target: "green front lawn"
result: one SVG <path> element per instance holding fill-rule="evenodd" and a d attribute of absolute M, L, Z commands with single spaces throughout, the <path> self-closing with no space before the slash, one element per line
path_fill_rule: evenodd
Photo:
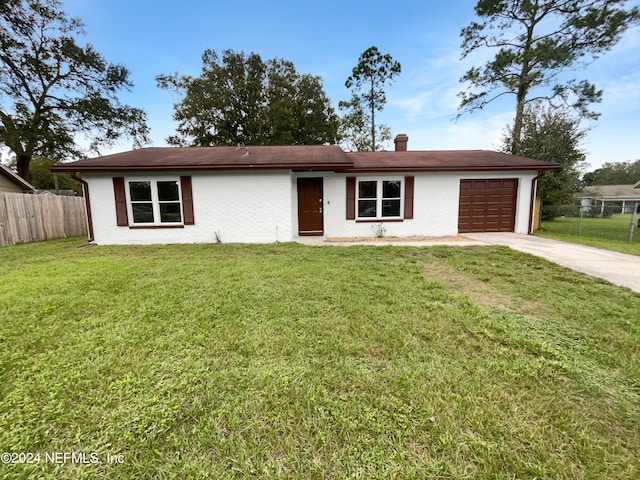
<path fill-rule="evenodd" d="M 629 242 L 630 225 L 632 218 L 631 214 L 619 214 L 606 218 L 583 218 L 582 226 L 580 230 L 580 219 L 576 217 L 558 217 L 552 220 L 541 222 L 541 229 L 536 231 L 535 235 L 601 248 L 637 255 L 640 255 L 640 229 L 635 224 L 632 242 Z"/>
<path fill-rule="evenodd" d="M 640 295 L 504 247 L 313 247 L 291 244 L 250 246 L 206 245 L 75 248 L 80 239 L 0 248 L 0 452 L 41 454 L 39 463 L 0 465 L 1 478 L 217 478 L 340 479 L 344 478 L 549 479 L 627 479 L 640 477 Z"/>

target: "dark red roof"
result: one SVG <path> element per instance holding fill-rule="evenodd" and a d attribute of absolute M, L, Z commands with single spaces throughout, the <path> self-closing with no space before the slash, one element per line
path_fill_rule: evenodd
<path fill-rule="evenodd" d="M 524 157 L 511 155 L 493 151 L 483 150 L 453 150 L 447 151 L 361 152 L 346 153 L 348 157 L 353 163 L 351 170 L 362 171 L 462 171 L 487 170 L 554 170 L 559 169 L 560 165 Z"/>
<path fill-rule="evenodd" d="M 480 171 L 503 170 L 557 170 L 561 165 L 485 150 L 357 152 L 346 153 L 336 145 L 328 146 L 266 146 L 234 147 L 194 147 L 180 148 L 176 147 L 146 148 L 63 164 L 56 165 L 52 170 L 62 172 L 119 171 L 134 171 L 147 170 L 156 171 L 270 169 L 304 170 L 333 170 L 341 172 L 355 172 L 432 171 Z"/>
<path fill-rule="evenodd" d="M 183 148 L 175 147 L 145 148 L 57 165 L 52 170 L 80 172 L 87 171 L 170 170 L 264 169 L 325 169 L 348 168 L 352 163 L 338 145 L 331 146 L 260 146 L 238 147 L 189 147 Z"/>

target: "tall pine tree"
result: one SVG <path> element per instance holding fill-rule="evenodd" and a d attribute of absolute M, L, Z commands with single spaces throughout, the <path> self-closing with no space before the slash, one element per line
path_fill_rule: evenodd
<path fill-rule="evenodd" d="M 479 19 L 462 30 L 462 58 L 476 51 L 487 48 L 496 50 L 496 55 L 482 67 L 473 67 L 460 79 L 469 86 L 460 94 L 462 111 L 474 111 L 505 95 L 513 95 L 517 103 L 512 134 L 512 153 L 521 155 L 520 142 L 526 105 L 543 99 L 554 106 L 569 106 L 585 117 L 594 118 L 599 116 L 589 108 L 592 103 L 601 101 L 602 91 L 587 80 L 566 79 L 563 74 L 583 66 L 612 48 L 631 25 L 639 24 L 640 10 L 636 7 L 624 10 L 625 0 L 478 0 L 475 11 Z"/>

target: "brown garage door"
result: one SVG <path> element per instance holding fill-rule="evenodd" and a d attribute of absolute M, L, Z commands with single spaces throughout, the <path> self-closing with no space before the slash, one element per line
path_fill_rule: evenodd
<path fill-rule="evenodd" d="M 516 200 L 518 179 L 491 179 L 487 180 L 460 180 L 459 218 L 458 229 L 460 233 L 471 232 L 513 232 L 515 227 Z"/>

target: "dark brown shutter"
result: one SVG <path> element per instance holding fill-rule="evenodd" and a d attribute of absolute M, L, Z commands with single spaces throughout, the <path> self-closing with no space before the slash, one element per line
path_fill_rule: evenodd
<path fill-rule="evenodd" d="M 126 199 L 125 186 L 125 182 L 123 177 L 114 177 L 113 180 L 115 202 L 116 214 L 117 226 L 129 226 Z"/>
<path fill-rule="evenodd" d="M 192 180 L 191 176 L 181 176 L 180 179 L 182 195 L 182 200 L 184 220 L 184 225 L 195 225 L 194 216 L 193 202 L 192 191 Z"/>
<path fill-rule="evenodd" d="M 414 193 L 414 176 L 406 176 L 405 179 L 405 188 L 404 211 L 404 219 L 413 219 Z"/>
<path fill-rule="evenodd" d="M 356 177 L 346 177 L 346 220 L 355 220 L 356 216 L 355 214 L 356 202 Z"/>

